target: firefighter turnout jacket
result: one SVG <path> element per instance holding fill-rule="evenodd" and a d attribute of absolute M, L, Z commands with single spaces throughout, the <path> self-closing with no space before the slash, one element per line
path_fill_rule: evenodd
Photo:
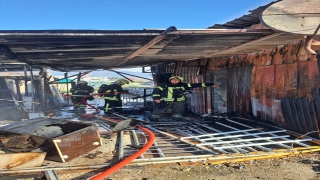
<path fill-rule="evenodd" d="M 185 96 L 184 94 L 185 90 L 188 90 L 192 88 L 203 87 L 212 86 L 215 84 L 213 83 L 196 83 L 192 84 L 188 83 L 183 83 L 181 82 L 177 84 L 173 84 L 170 82 L 166 83 L 164 83 L 156 87 L 153 91 L 152 96 L 154 100 L 163 100 L 167 102 L 178 102 L 183 101 L 185 100 Z"/>
<path fill-rule="evenodd" d="M 104 99 L 110 100 L 117 101 L 121 100 L 121 94 L 118 93 L 128 93 L 128 91 L 127 90 L 123 90 L 123 88 L 118 84 L 114 84 L 108 85 L 105 84 L 101 85 L 98 91 L 98 93 L 107 93 L 103 95 Z"/>
<path fill-rule="evenodd" d="M 77 85 L 74 87 L 70 89 L 70 93 L 71 91 L 72 95 L 75 95 L 81 97 L 81 96 L 83 97 L 89 95 L 94 92 L 94 88 L 90 86 L 86 85 L 78 85 L 80 84 Z"/>

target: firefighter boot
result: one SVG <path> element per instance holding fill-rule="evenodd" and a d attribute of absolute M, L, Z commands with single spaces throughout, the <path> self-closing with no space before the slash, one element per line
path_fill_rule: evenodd
<path fill-rule="evenodd" d="M 184 120 L 182 116 L 183 115 L 177 114 L 173 114 L 172 116 L 172 120 L 177 121 L 183 121 Z"/>
<path fill-rule="evenodd" d="M 149 117 L 149 121 L 154 122 L 158 122 L 160 117 L 162 116 L 156 115 L 152 115 Z"/>

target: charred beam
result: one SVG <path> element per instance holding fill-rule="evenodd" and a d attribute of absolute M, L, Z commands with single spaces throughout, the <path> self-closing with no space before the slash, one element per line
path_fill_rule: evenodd
<path fill-rule="evenodd" d="M 255 40 L 250 41 L 246 43 L 241 44 L 237 46 L 224 50 L 211 54 L 209 54 L 203 57 L 199 57 L 198 59 L 203 58 L 209 58 L 216 55 L 223 54 L 227 54 L 229 53 L 245 47 L 249 45 L 251 45 L 255 43 L 256 43 L 272 38 L 276 37 L 283 34 L 284 33 L 276 33 L 266 36 L 263 37 Z"/>
<path fill-rule="evenodd" d="M 117 64 L 117 66 L 121 65 L 125 63 L 129 60 L 140 54 L 154 45 L 164 39 L 169 32 L 175 31 L 177 30 L 176 27 L 172 26 L 171 26 L 159 35 L 157 36 L 149 42 L 136 51 L 129 55 L 130 56 L 125 57 L 123 61 Z"/>
<path fill-rule="evenodd" d="M 0 46 L 0 55 L 3 55 L 10 59 L 15 60 L 13 59 L 17 59 L 17 55 L 10 50 L 7 46 L 1 45 Z"/>

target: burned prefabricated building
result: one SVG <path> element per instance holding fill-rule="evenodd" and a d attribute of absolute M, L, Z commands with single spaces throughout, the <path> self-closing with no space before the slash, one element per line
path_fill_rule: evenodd
<path fill-rule="evenodd" d="M 33 100 L 42 103 L 41 108 L 50 109 L 54 100 L 49 101 L 44 92 L 48 89 L 46 70 L 48 68 L 64 72 L 104 69 L 106 70 L 133 67 L 142 67 L 151 66 L 155 85 L 165 81 L 172 75 L 184 76 L 186 82 L 192 83 L 201 82 L 213 82 L 219 85 L 217 89 L 207 88 L 200 90 L 195 89 L 188 97 L 187 110 L 195 114 L 229 114 L 265 122 L 302 134 L 308 134 L 315 138 L 319 138 L 320 111 L 320 63 L 319 25 L 315 26 L 312 33 L 308 35 L 277 30 L 269 27 L 261 21 L 261 15 L 265 10 L 278 2 L 278 1 L 254 9 L 248 14 L 224 24 L 216 24 L 206 29 L 198 29 L 180 30 L 173 26 L 163 29 L 125 30 L 108 31 L 104 30 L 50 30 L 0 31 L 0 67 L 3 72 L 18 71 L 27 71 L 31 68 L 41 71 L 38 80 L 26 79 L 21 80 L 38 82 L 38 96 Z M 5 83 L 1 83 L 1 98 L 6 99 Z M 7 109 L 8 102 L 0 101 L 1 109 Z M 313 11 L 318 12 L 317 16 L 319 20 L 320 6 L 314 6 Z M 6 79 L 6 74 L 0 78 L 0 83 Z"/>
<path fill-rule="evenodd" d="M 216 82 L 220 88 L 213 90 L 207 88 L 205 92 L 196 90 L 189 99 L 190 111 L 198 114 L 215 113 L 238 113 L 245 116 L 250 115 L 286 128 L 302 133 L 318 130 L 319 108 L 319 55 L 313 55 L 305 50 L 306 40 L 297 34 L 276 31 L 266 27 L 260 21 L 260 14 L 273 3 L 254 9 L 250 13 L 225 24 L 217 24 L 202 30 L 178 30 L 173 26 L 165 30 L 103 31 L 77 31 L 59 30 L 35 31 L 0 31 L 1 71 L 24 70 L 23 63 L 34 68 L 42 69 L 46 67 L 61 71 L 107 69 L 131 67 L 152 66 L 155 83 L 159 83 L 172 74 L 183 76 L 187 82 Z M 319 45 L 315 43 L 311 47 L 316 51 L 320 49 Z M 317 40 L 320 36 L 316 36 L 312 39 Z"/>

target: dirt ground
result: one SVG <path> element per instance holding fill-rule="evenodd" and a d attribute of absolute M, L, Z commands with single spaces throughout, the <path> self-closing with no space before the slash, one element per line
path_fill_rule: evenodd
<path fill-rule="evenodd" d="M 232 180 L 315 180 L 320 179 L 320 155 L 318 154 L 307 155 L 285 158 L 261 160 L 258 161 L 254 160 L 246 162 L 202 165 L 182 166 L 178 165 L 172 166 L 168 166 L 164 165 L 160 167 L 159 165 L 141 166 L 128 166 L 124 167 L 107 178 L 107 180 L 227 180 L 225 179 Z M 84 174 L 59 174 L 59 180 L 76 180 L 87 179 L 97 174 L 98 173 L 86 173 Z"/>

